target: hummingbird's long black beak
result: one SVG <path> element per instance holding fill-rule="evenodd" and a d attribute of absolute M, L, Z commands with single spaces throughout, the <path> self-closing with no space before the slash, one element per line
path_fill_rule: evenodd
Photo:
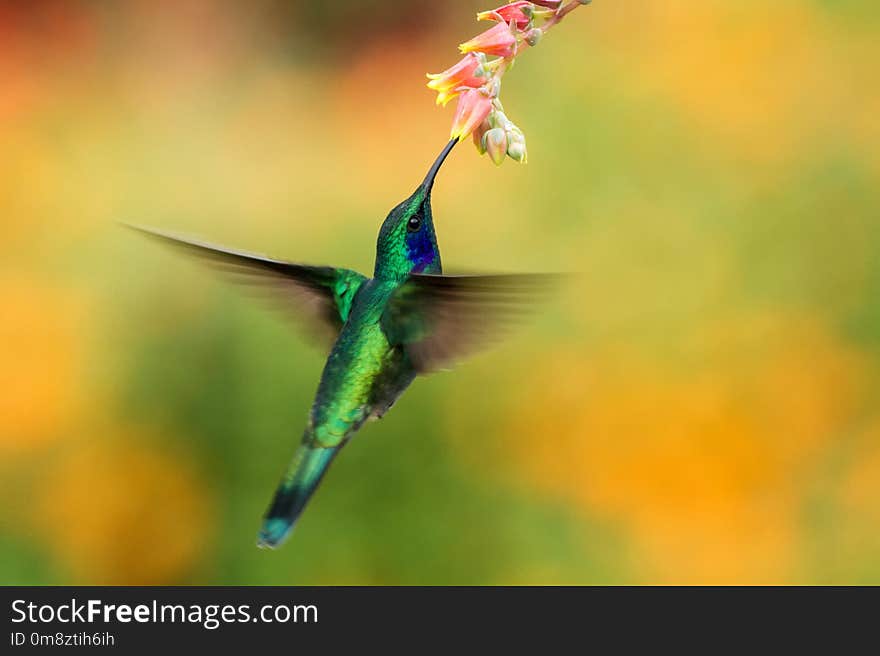
<path fill-rule="evenodd" d="M 458 142 L 459 138 L 457 137 L 450 141 L 436 159 L 429 170 L 422 184 L 422 187 L 425 191 L 425 196 L 429 196 L 438 171 L 453 148 Z"/>

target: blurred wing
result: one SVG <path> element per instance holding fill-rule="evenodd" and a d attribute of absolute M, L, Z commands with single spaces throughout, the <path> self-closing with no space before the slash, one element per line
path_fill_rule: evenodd
<path fill-rule="evenodd" d="M 306 324 L 314 333 L 335 339 L 348 316 L 353 298 L 362 283 L 367 278 L 357 272 L 346 269 L 323 266 L 312 266 L 271 259 L 262 256 L 219 247 L 182 238 L 151 229 L 125 224 L 129 227 L 199 258 L 218 269 L 229 274 L 237 281 L 270 291 L 272 295 L 281 301 L 285 309 L 293 309 L 295 319 Z"/>
<path fill-rule="evenodd" d="M 518 320 L 535 308 L 536 302 L 547 294 L 560 279 L 557 275 L 547 274 L 450 276 L 413 274 L 391 296 L 381 318 L 382 327 L 390 343 L 403 345 L 418 371 L 424 373 L 447 367 L 504 335 Z"/>

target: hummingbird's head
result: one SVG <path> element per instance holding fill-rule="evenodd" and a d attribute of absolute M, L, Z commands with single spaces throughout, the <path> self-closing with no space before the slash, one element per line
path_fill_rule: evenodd
<path fill-rule="evenodd" d="M 453 138 L 446 146 L 431 167 L 423 182 L 410 197 L 391 210 L 381 227 L 377 242 L 377 250 L 374 277 L 378 278 L 402 280 L 411 273 L 438 273 L 442 272 L 440 256 L 433 224 L 430 200 L 433 183 L 441 165 L 458 140 Z"/>

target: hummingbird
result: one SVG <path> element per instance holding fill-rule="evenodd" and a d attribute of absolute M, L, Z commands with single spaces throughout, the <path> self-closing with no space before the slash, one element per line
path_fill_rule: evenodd
<path fill-rule="evenodd" d="M 417 376 L 447 368 L 505 330 L 556 277 L 552 274 L 444 275 L 431 209 L 431 192 L 438 171 L 459 139 L 455 138 L 445 146 L 414 193 L 391 210 L 379 229 L 373 275 L 371 279 L 351 269 L 296 263 L 212 245 L 139 226 L 125 224 L 163 242 L 181 248 L 251 282 L 266 282 L 282 295 L 283 302 L 294 307 L 296 318 L 328 333 L 333 340 L 300 443 L 286 469 L 262 521 L 257 540 L 258 547 L 277 548 L 287 539 L 306 505 L 339 452 L 366 421 L 383 417 Z"/>

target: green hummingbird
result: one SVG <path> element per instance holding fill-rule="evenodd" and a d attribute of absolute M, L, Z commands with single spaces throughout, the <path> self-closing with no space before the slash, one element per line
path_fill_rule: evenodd
<path fill-rule="evenodd" d="M 329 330 L 335 339 L 324 368 L 302 438 L 264 517 L 257 541 L 258 546 L 275 548 L 285 540 L 337 454 L 367 420 L 381 418 L 418 375 L 445 368 L 497 335 L 554 279 L 554 275 L 443 275 L 431 207 L 431 192 L 438 170 L 459 139 L 449 141 L 413 194 L 391 210 L 379 230 L 373 278 L 345 268 L 299 264 L 205 244 L 137 226 L 129 226 L 209 260 L 234 273 L 273 284 L 297 310 L 297 317 Z"/>

